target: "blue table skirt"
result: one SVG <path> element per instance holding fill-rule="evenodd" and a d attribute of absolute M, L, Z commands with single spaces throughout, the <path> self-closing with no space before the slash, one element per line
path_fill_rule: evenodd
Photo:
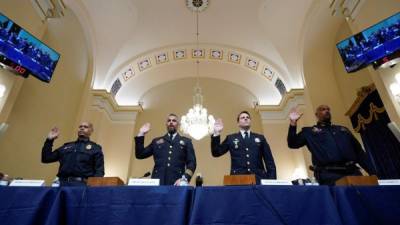
<path fill-rule="evenodd" d="M 219 224 L 217 225 L 234 224 L 249 224 L 262 225 L 266 224 L 277 225 L 292 225 L 290 224 L 305 225 L 338 225 L 342 224 L 333 200 L 331 196 L 329 187 L 324 186 L 245 186 L 243 187 L 211 187 L 197 188 L 195 191 L 195 196 L 190 224 L 194 225 Z"/>
<path fill-rule="evenodd" d="M 400 225 L 400 186 L 387 186 L 365 187 L 355 187 L 332 187 L 333 196 L 337 205 L 338 211 L 344 224 L 349 225 Z"/>
<path fill-rule="evenodd" d="M 96 187 L 92 188 L 80 187 L 47 188 L 37 187 L 6 187 L 0 188 L 0 224 L 5 225 L 44 224 L 48 225 L 52 224 L 56 225 L 63 224 L 73 225 L 88 224 L 92 225 L 119 224 L 129 225 L 138 224 L 142 225 L 149 224 L 169 224 L 174 225 L 187 224 L 193 191 L 193 187 L 171 187 L 163 186 L 161 187 Z"/>
<path fill-rule="evenodd" d="M 114 225 L 118 224 L 127 225 L 167 224 L 176 225 L 186 224 L 197 225 L 223 225 L 227 224 L 244 225 L 250 224 L 255 225 L 304 225 L 400 225 L 400 186 L 354 187 L 302 186 L 269 186 L 203 187 L 199 188 L 163 186 L 155 187 L 124 187 L 64 187 L 60 188 L 40 187 L 0 187 L 0 225 L 87 225 Z"/>
<path fill-rule="evenodd" d="M 55 218 L 59 218 L 58 211 L 54 213 L 53 208 L 59 193 L 58 189 L 52 188 L 43 188 L 7 187 L 0 187 L 0 224 L 4 225 L 35 224 L 46 224 L 46 221 L 51 221 Z"/>

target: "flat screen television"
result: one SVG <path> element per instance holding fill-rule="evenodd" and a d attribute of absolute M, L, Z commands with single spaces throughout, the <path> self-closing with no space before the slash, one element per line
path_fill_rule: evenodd
<path fill-rule="evenodd" d="M 45 82 L 50 82 L 54 71 L 61 54 L 49 47 L 1 13 L 0 14 L 0 63 L 12 70 L 16 73 L 25 77 L 31 74 L 37 78 Z"/>
<path fill-rule="evenodd" d="M 394 54 L 398 51 L 400 51 L 400 12 L 366 29 L 361 32 L 346 39 L 336 44 L 336 46 L 339 52 L 347 72 L 354 72 L 359 70 L 384 57 Z"/>

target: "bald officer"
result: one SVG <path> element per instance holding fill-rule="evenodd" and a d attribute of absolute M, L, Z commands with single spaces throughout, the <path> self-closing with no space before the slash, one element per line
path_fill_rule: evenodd
<path fill-rule="evenodd" d="M 93 131 L 93 125 L 89 122 L 82 122 L 79 126 L 77 134 L 78 134 L 77 140 L 67 143 L 53 151 L 52 150 L 54 140 L 59 136 L 60 132 L 58 128 L 54 127 L 49 133 L 42 149 L 42 163 L 50 163 L 58 161 L 60 164 L 57 176 L 59 177 L 60 185 L 65 186 L 84 186 L 88 177 L 104 177 L 104 158 L 101 146 L 89 139 Z"/>
<path fill-rule="evenodd" d="M 369 173 L 373 174 L 372 164 L 358 141 L 346 127 L 332 124 L 331 119 L 330 107 L 326 105 L 319 105 L 315 112 L 317 120 L 317 124 L 311 127 L 305 127 L 297 134 L 297 121 L 301 118 L 301 114 L 293 108 L 289 116 L 290 122 L 287 140 L 289 148 L 298 148 L 306 146 L 311 153 L 313 166 L 314 176 L 320 184 L 330 185 L 334 185 L 336 180 L 348 175 L 357 176 L 362 175 L 357 163 Z"/>

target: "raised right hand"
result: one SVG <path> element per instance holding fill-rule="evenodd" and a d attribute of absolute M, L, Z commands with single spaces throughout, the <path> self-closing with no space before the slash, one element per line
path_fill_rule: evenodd
<path fill-rule="evenodd" d="M 218 135 L 222 132 L 223 128 L 223 124 L 221 119 L 217 119 L 214 124 L 214 135 Z"/>
<path fill-rule="evenodd" d="M 57 139 L 60 133 L 59 129 L 57 127 L 53 127 L 55 128 L 52 128 L 47 137 L 47 139 L 52 140 L 56 139 L 56 137 Z"/>
<path fill-rule="evenodd" d="M 297 121 L 300 119 L 303 114 L 304 113 L 299 113 L 295 107 L 291 109 L 290 112 L 289 116 L 290 122 L 290 123 L 292 126 L 296 126 L 297 125 Z"/>
<path fill-rule="evenodd" d="M 138 136 L 143 136 L 150 131 L 150 123 L 146 123 L 140 128 Z"/>

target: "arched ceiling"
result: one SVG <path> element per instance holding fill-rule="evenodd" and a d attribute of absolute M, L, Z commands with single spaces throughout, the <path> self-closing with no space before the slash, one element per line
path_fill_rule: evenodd
<path fill-rule="evenodd" d="M 258 97 L 253 101 L 257 101 L 261 104 L 270 103 L 275 104 L 279 104 L 281 97 L 277 89 L 275 88 L 273 83 L 261 75 L 253 74 L 248 74 L 248 69 L 239 65 L 234 66 L 227 64 L 214 61 L 208 61 L 203 63 L 199 70 L 203 77 L 212 78 L 229 81 L 233 83 L 237 84 L 246 89 Z M 195 77 L 194 68 L 194 62 L 188 61 L 182 61 L 157 67 L 148 72 L 145 72 L 131 81 L 130 80 L 126 86 L 119 91 L 115 98 L 120 105 L 135 105 L 140 101 L 143 94 L 148 90 L 163 83 L 188 77 Z M 249 75 L 248 76 L 245 83 L 241 83 L 243 74 Z M 265 90 L 268 90 L 269 95 L 264 95 Z M 220 87 L 221 91 L 221 94 L 223 94 L 224 87 Z M 176 66 L 180 68 L 178 72 Z M 162 75 L 162 79 L 158 78 Z M 261 95 L 264 98 L 260 98 Z"/>
<path fill-rule="evenodd" d="M 84 27 L 93 55 L 93 89 L 105 89 L 109 91 L 116 80 L 120 79 L 121 87 L 115 97 L 118 104 L 123 105 L 135 105 L 147 90 L 161 83 L 189 76 L 195 76 L 192 51 L 195 47 L 195 14 L 186 7 L 185 0 L 120 0 L 116 1 L 100 0 L 64 0 L 67 6 L 74 11 Z M 287 90 L 295 88 L 303 88 L 304 84 L 302 70 L 302 44 L 305 22 L 309 9 L 315 1 L 311 0 L 210 0 L 208 8 L 199 14 L 200 45 L 204 47 L 206 55 L 200 64 L 200 76 L 229 80 L 246 88 L 256 96 L 260 104 L 269 105 L 278 105 L 281 97 L 274 83 L 262 76 L 267 65 L 274 70 L 276 77 L 281 79 Z M 170 63 L 161 66 L 157 64 L 155 56 L 162 50 L 169 53 Z M 184 48 L 188 56 L 187 60 L 174 62 L 173 51 Z M 229 54 L 230 50 L 242 53 L 243 57 L 239 65 L 229 62 Z M 223 60 L 214 60 L 210 58 L 211 49 L 218 49 L 223 50 L 224 56 Z M 259 65 L 255 71 L 246 67 L 248 57 L 257 59 Z M 138 63 L 147 58 L 153 67 L 143 72 Z M 131 68 L 135 74 L 132 80 L 127 81 L 122 78 L 127 68 Z"/>

